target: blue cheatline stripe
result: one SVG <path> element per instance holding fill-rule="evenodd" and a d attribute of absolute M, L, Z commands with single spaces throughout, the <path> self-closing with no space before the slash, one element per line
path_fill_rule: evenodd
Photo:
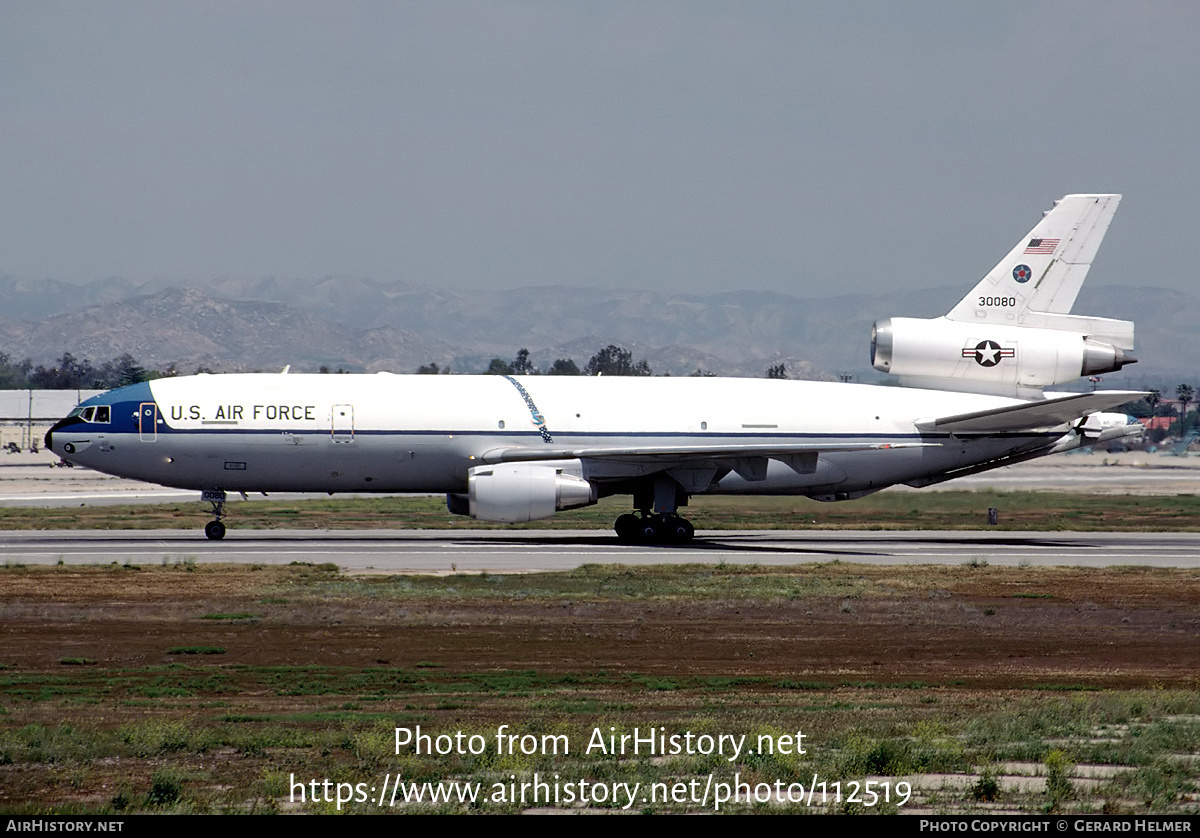
<path fill-rule="evenodd" d="M 544 418 L 531 397 L 523 386 L 514 377 L 505 374 L 503 377 L 515 387 L 526 403 L 530 411 L 533 422 L 537 425 L 540 434 L 544 442 L 548 443 L 552 443 L 553 439 L 545 423 Z"/>
<path fill-rule="evenodd" d="M 767 441 L 808 440 L 851 440 L 860 442 L 945 439 L 955 436 L 951 432 L 941 431 L 921 433 L 855 433 L 778 431 L 771 433 L 756 432 L 618 431 L 587 431 L 559 432 L 559 436 L 584 439 L 597 437 L 641 439 L 675 438 L 688 439 L 701 439 L 710 444 L 720 444 L 720 440 L 751 439 Z M 225 435 L 277 435 L 283 432 L 308 436 L 329 436 L 329 430 L 292 427 L 267 428 L 209 427 L 185 429 L 172 427 L 167 422 L 158 428 L 158 435 L 184 434 Z M 475 430 L 460 428 L 430 429 L 355 429 L 356 436 L 441 436 L 522 437 L 525 431 Z M 1060 438 L 1063 433 L 1042 431 L 981 432 L 958 436 L 1000 438 Z M 507 376 L 502 376 L 514 384 L 527 403 L 544 441 L 551 444 L 553 439 L 534 403 L 520 383 Z M 141 401 L 110 403 L 114 411 L 140 407 Z M 113 430 L 113 425 L 101 424 L 94 427 L 116 434 L 123 431 Z"/>
<path fill-rule="evenodd" d="M 761 440 L 767 443 L 794 440 L 835 440 L 865 442 L 914 441 L 949 438 L 956 435 L 949 432 L 859 434 L 826 432 L 781 432 L 771 433 L 747 432 L 627 431 L 587 431 L 556 432 L 560 438 L 587 439 L 599 437 L 622 439 L 697 439 L 717 446 L 726 440 Z M 329 430 L 294 427 L 256 428 L 233 426 L 189 428 L 176 428 L 166 424 L 158 428 L 159 435 L 278 435 L 283 432 L 300 436 L 329 436 Z M 496 429 L 478 430 L 463 428 L 421 429 L 379 429 L 355 428 L 355 436 L 492 437 L 524 437 L 528 432 Z M 1040 437 L 1048 439 L 1061 438 L 1062 433 L 1040 431 L 980 432 L 968 435 L 958 432 L 959 437 L 1020 438 Z M 544 440 L 551 433 L 543 427 L 541 431 Z M 102 423 L 96 427 L 118 433 Z"/>

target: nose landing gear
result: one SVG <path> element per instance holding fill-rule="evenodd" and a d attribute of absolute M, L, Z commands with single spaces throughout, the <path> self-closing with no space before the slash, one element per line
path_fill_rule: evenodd
<path fill-rule="evenodd" d="M 214 519 L 205 525 L 204 530 L 206 537 L 211 540 L 220 540 L 225 536 L 226 528 L 221 519 L 224 515 L 224 507 L 226 500 L 226 493 L 222 490 L 205 490 L 202 494 L 202 501 L 211 502 Z"/>

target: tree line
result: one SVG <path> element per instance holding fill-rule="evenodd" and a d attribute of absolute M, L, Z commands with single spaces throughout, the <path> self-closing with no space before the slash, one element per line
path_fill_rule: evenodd
<path fill-rule="evenodd" d="M 105 390 L 179 374 L 173 365 L 165 369 L 157 370 L 144 366 L 128 352 L 99 364 L 65 351 L 52 365 L 34 365 L 29 358 L 18 361 L 8 354 L 0 351 L 0 390 L 36 389 L 41 390 L 95 389 Z M 615 344 L 609 344 L 595 353 L 581 369 L 572 357 L 556 359 L 547 370 L 541 370 L 532 362 L 528 348 L 521 348 L 511 362 L 498 357 L 492 359 L 485 373 L 496 375 L 651 376 L 653 371 L 646 359 L 634 359 L 633 352 Z M 450 369 L 441 369 L 435 362 L 419 367 L 417 374 L 448 374 Z M 768 369 L 768 378 L 787 378 L 782 363 Z M 710 372 L 698 368 L 692 376 L 712 376 Z M 330 367 L 322 364 L 319 373 L 332 373 Z M 214 371 L 201 366 L 196 373 Z M 346 373 L 340 367 L 336 373 Z"/>
<path fill-rule="evenodd" d="M 523 375 L 644 376 L 653 376 L 653 371 L 645 359 L 634 361 L 632 351 L 611 343 L 594 354 L 581 370 L 572 358 L 557 358 L 550 367 L 543 372 L 532 362 L 528 348 L 521 348 L 511 362 L 497 356 L 491 360 L 485 374 L 498 375 Z M 769 366 L 765 377 L 773 379 L 785 379 L 789 377 L 785 365 L 781 362 Z M 444 374 L 450 371 L 440 369 L 436 362 L 418 367 L 417 374 Z M 694 377 L 712 377 L 714 373 L 698 368 L 689 376 Z"/>
<path fill-rule="evenodd" d="M 511 362 L 498 357 L 492 359 L 485 373 L 492 375 L 567 375 L 650 376 L 654 373 L 646 360 L 633 361 L 633 352 L 611 343 L 593 355 L 581 370 L 572 358 L 558 358 L 544 373 L 531 361 L 529 349 L 521 348 Z M 436 363 L 420 366 L 417 374 L 437 374 L 447 372 L 440 369 Z"/>
<path fill-rule="evenodd" d="M 76 358 L 72 353 L 66 352 L 49 367 L 42 365 L 34 366 L 29 358 L 17 362 L 6 353 L 0 352 L 0 389 L 110 389 L 175 374 L 175 370 L 157 371 L 144 367 L 128 353 L 96 365 L 89 360 Z"/>

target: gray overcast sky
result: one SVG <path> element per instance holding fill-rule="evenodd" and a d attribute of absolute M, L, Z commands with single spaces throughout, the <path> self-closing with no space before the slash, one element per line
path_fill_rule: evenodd
<path fill-rule="evenodd" d="M 1200 255 L 1200 3 L 1194 2 L 648 2 L 69 2 L 6 0 L 0 6 L 0 273 L 81 281 L 102 277 L 203 279 L 223 275 L 308 277 L 356 275 L 465 289 L 572 283 L 704 292 L 743 288 L 820 294 L 974 282 L 1064 193 L 1122 191 L 1124 201 L 1092 273 L 1094 283 L 1191 287 Z"/>

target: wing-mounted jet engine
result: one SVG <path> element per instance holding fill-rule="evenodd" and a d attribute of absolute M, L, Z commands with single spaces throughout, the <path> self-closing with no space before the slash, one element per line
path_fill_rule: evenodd
<path fill-rule="evenodd" d="M 1127 353 L 1134 347 L 1134 324 L 1128 321 L 1072 315 L 1070 311 L 1119 202 L 1121 195 L 1066 195 L 946 316 L 932 319 L 889 318 L 873 324 L 870 359 L 877 370 L 896 374 L 905 386 L 1040 399 L 1045 388 L 1087 376 L 1118 370 L 1137 360 Z"/>
<path fill-rule="evenodd" d="M 446 501 L 451 511 L 469 515 L 479 520 L 504 523 L 524 522 L 548 518 L 565 509 L 593 504 L 598 500 L 596 487 L 582 477 L 582 462 L 575 460 L 557 464 L 503 464 L 474 467 L 468 470 L 468 491 L 466 495 L 454 495 Z"/>

